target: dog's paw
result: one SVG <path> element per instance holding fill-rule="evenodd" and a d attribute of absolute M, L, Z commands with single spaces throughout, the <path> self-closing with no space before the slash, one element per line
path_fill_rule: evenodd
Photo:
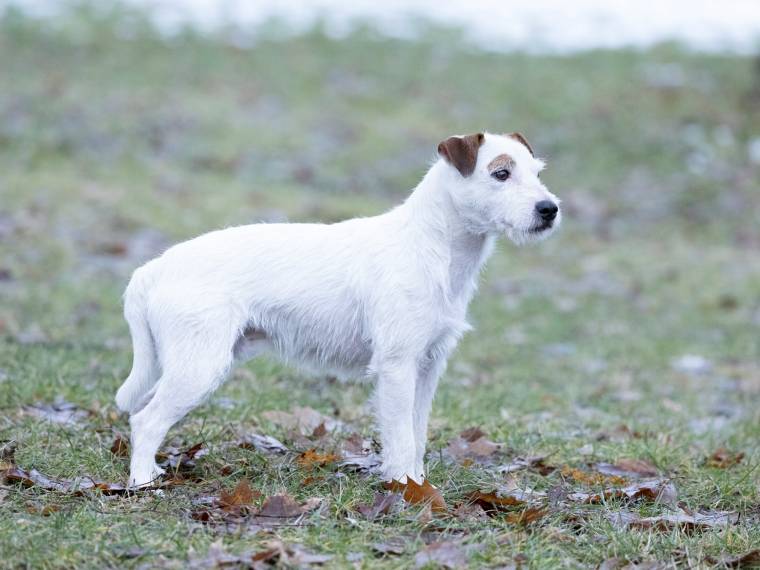
<path fill-rule="evenodd" d="M 407 467 L 403 467 L 392 464 L 383 464 L 380 469 L 380 473 L 381 477 L 384 482 L 390 482 L 395 481 L 402 484 L 406 484 L 411 477 L 416 483 L 421 484 L 424 478 L 413 466 Z"/>
<path fill-rule="evenodd" d="M 137 470 L 130 474 L 128 486 L 131 489 L 137 489 L 151 487 L 165 474 L 165 470 L 159 467 L 154 463 L 149 469 L 141 470 Z"/>

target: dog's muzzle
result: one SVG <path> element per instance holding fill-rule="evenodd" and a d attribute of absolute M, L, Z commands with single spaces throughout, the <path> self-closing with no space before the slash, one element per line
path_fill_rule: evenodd
<path fill-rule="evenodd" d="M 550 200 L 543 200 L 536 203 L 535 207 L 536 217 L 540 220 L 538 224 L 531 228 L 531 233 L 539 233 L 552 228 L 555 219 L 559 211 L 558 206 Z"/>

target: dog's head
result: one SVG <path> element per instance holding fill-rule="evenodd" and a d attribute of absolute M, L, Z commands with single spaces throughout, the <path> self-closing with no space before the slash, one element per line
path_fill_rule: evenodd
<path fill-rule="evenodd" d="M 549 236 L 561 223 L 560 200 L 546 188 L 539 178 L 539 173 L 544 167 L 544 162 L 535 156 L 532 148 L 523 135 L 516 133 L 502 135 L 477 133 L 472 135 L 451 137 L 439 143 L 438 152 L 447 164 L 448 170 L 447 175 L 454 184 L 447 184 L 451 189 L 451 196 L 455 206 L 470 231 L 477 233 L 495 233 L 504 234 L 517 244 L 533 242 Z"/>

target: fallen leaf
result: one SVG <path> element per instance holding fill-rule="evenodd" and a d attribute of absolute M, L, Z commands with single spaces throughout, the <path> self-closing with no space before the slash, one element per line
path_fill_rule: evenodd
<path fill-rule="evenodd" d="M 668 480 L 657 479 L 657 480 L 644 481 L 621 488 L 610 488 L 598 493 L 592 493 L 578 492 L 568 494 L 567 498 L 573 502 L 590 503 L 598 503 L 605 500 L 616 499 L 626 499 L 631 500 L 646 499 L 665 504 L 675 504 L 677 500 L 677 496 L 675 486 Z"/>
<path fill-rule="evenodd" d="M 290 496 L 286 494 L 278 494 L 269 497 L 265 500 L 257 516 L 275 518 L 291 518 L 300 516 L 314 509 L 321 504 L 321 499 L 316 499 L 310 500 L 303 504 L 299 504 Z"/>
<path fill-rule="evenodd" d="M 402 496 L 397 493 L 376 493 L 372 505 L 362 504 L 357 506 L 356 510 L 360 513 L 367 519 L 372 521 L 378 518 L 382 515 L 388 515 L 396 504 L 401 500 Z"/>
<path fill-rule="evenodd" d="M 678 512 L 643 518 L 637 514 L 629 511 L 621 511 L 608 515 L 608 519 L 618 528 L 629 528 L 650 529 L 660 531 L 667 531 L 677 528 L 685 532 L 720 527 L 726 527 L 738 521 L 738 513 L 718 511 L 702 513 L 697 512 L 689 513 L 680 509 Z"/>
<path fill-rule="evenodd" d="M 14 459 L 15 453 L 18 447 L 18 442 L 15 440 L 7 440 L 0 442 L 0 459 L 10 461 L 12 462 Z"/>
<path fill-rule="evenodd" d="M 432 510 L 436 512 L 444 512 L 448 510 L 444 499 L 440 491 L 426 479 L 420 485 L 409 476 L 406 483 L 401 483 L 395 480 L 383 484 L 385 488 L 394 492 L 402 493 L 404 500 L 411 504 L 429 504 Z"/>
<path fill-rule="evenodd" d="M 320 438 L 325 436 L 326 434 L 327 436 L 328 431 L 326 427 L 325 422 L 322 422 L 314 429 L 312 433 L 312 437 L 316 438 Z"/>
<path fill-rule="evenodd" d="M 130 445 L 128 440 L 124 438 L 120 435 L 117 435 L 110 449 L 112 454 L 118 457 L 128 457 L 130 453 Z"/>
<path fill-rule="evenodd" d="M 512 507 L 524 505 L 525 501 L 509 494 L 501 495 L 496 492 L 490 492 L 486 493 L 479 491 L 474 491 L 468 495 L 467 499 L 472 504 L 477 504 L 487 513 Z"/>
<path fill-rule="evenodd" d="M 420 568 L 429 565 L 436 567 L 452 569 L 465 567 L 467 562 L 467 556 L 465 551 L 460 544 L 452 541 L 442 541 L 440 542 L 434 542 L 428 545 L 415 555 L 415 568 Z"/>
<path fill-rule="evenodd" d="M 76 478 L 72 480 L 51 478 L 46 476 L 35 469 L 27 471 L 18 467 L 13 467 L 5 471 L 5 477 L 10 482 L 17 482 L 27 487 L 38 487 L 45 490 L 66 493 L 80 494 L 85 491 L 98 490 L 105 494 L 118 494 L 125 493 L 126 489 L 123 485 L 96 480 L 88 476 Z"/>
<path fill-rule="evenodd" d="M 252 505 L 255 498 L 261 495 L 258 491 L 253 491 L 246 479 L 241 479 L 234 488 L 230 491 L 223 490 L 220 494 L 219 503 L 222 509 L 229 510 L 239 510 L 240 507 L 244 507 Z"/>
<path fill-rule="evenodd" d="M 49 505 L 41 506 L 30 504 L 29 503 L 26 507 L 27 512 L 31 514 L 38 514 L 42 516 L 49 516 L 55 513 L 60 511 L 60 505 Z"/>
<path fill-rule="evenodd" d="M 266 568 L 271 568 L 273 564 L 278 567 L 299 568 L 307 568 L 312 565 L 320 565 L 329 561 L 334 557 L 331 555 L 314 553 L 305 549 L 299 545 L 287 545 L 279 540 L 273 540 L 265 543 L 265 550 L 255 554 L 251 557 L 252 566 L 256 570 Z"/>
<path fill-rule="evenodd" d="M 760 549 L 755 549 L 736 556 L 724 555 L 720 557 L 716 557 L 708 556 L 705 561 L 724 568 L 753 568 L 760 567 Z"/>
<path fill-rule="evenodd" d="M 547 466 L 544 462 L 547 456 L 543 455 L 535 455 L 537 456 L 518 457 L 510 463 L 498 466 L 497 471 L 501 473 L 511 473 L 531 468 L 535 468 L 542 475 L 547 475 L 553 471 L 555 467 Z"/>
<path fill-rule="evenodd" d="M 562 468 L 561 473 L 562 476 L 567 479 L 571 479 L 578 483 L 591 486 L 596 486 L 605 484 L 620 485 L 624 484 L 626 481 L 621 476 L 608 475 L 601 473 L 591 473 L 580 469 L 567 466 Z"/>
<path fill-rule="evenodd" d="M 365 438 L 359 433 L 355 432 L 351 434 L 342 442 L 341 447 L 344 455 L 368 455 L 373 453 L 373 443 L 371 439 Z"/>
<path fill-rule="evenodd" d="M 72 403 L 68 402 L 61 398 L 57 398 L 53 403 L 44 403 L 40 402 L 30 405 L 24 406 L 24 411 L 29 415 L 54 423 L 64 425 L 73 425 L 85 420 L 87 418 L 92 415 L 91 411 L 83 409 Z"/>
<path fill-rule="evenodd" d="M 456 461 L 462 462 L 468 460 L 482 462 L 490 458 L 502 448 L 501 444 L 495 443 L 489 440 L 479 428 L 469 428 L 456 437 L 451 440 L 448 445 L 446 451 L 449 456 Z"/>
<path fill-rule="evenodd" d="M 180 450 L 174 447 L 168 447 L 165 451 L 157 453 L 156 456 L 159 460 L 158 465 L 163 468 L 176 471 L 183 470 L 189 470 L 195 467 L 195 460 L 208 454 L 208 450 L 202 441 L 185 450 Z"/>
<path fill-rule="evenodd" d="M 465 501 L 455 507 L 452 513 L 456 518 L 462 521 L 482 521 L 487 520 L 488 515 L 481 505 L 473 502 Z"/>
<path fill-rule="evenodd" d="M 298 431 L 301 435 L 310 436 L 317 430 L 333 431 L 341 424 L 337 421 L 324 415 L 309 407 L 297 407 L 292 408 L 292 412 L 276 411 L 268 411 L 262 413 L 262 417 L 275 424 L 283 428 Z"/>
<path fill-rule="evenodd" d="M 707 458 L 706 463 L 709 467 L 724 469 L 732 467 L 740 463 L 746 455 L 742 452 L 733 452 L 721 447 L 716 450 L 711 456 Z"/>
<path fill-rule="evenodd" d="M 653 477 L 658 475 L 658 469 L 646 460 L 629 458 L 623 458 L 614 464 L 604 463 L 598 463 L 594 466 L 596 470 L 603 474 L 611 476 L 634 478 L 645 477 Z"/>
<path fill-rule="evenodd" d="M 379 455 L 375 454 L 368 455 L 344 455 L 339 465 L 354 471 L 363 472 L 375 472 L 381 464 L 381 459 Z"/>
<path fill-rule="evenodd" d="M 249 434 L 243 437 L 238 444 L 239 447 L 245 449 L 254 449 L 263 453 L 285 453 L 289 450 L 282 442 L 271 436 L 258 434 L 254 433 L 255 434 Z"/>
<path fill-rule="evenodd" d="M 530 507 L 522 511 L 509 513 L 508 513 L 506 517 L 507 522 L 514 524 L 526 526 L 544 517 L 549 512 L 548 509 L 542 508 Z"/>
<path fill-rule="evenodd" d="M 297 462 L 303 469 L 312 469 L 316 467 L 323 467 L 338 460 L 338 456 L 332 453 L 323 454 L 318 452 L 314 449 L 309 449 L 297 457 Z"/>

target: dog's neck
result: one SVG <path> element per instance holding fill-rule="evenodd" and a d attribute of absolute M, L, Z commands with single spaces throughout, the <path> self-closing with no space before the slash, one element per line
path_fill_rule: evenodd
<path fill-rule="evenodd" d="M 458 298 L 462 293 L 469 299 L 474 292 L 478 274 L 493 251 L 495 235 L 473 232 L 457 210 L 451 198 L 451 193 L 456 191 L 456 180 L 442 161 L 438 161 L 430 169 L 420 183 L 401 207 L 409 217 L 411 223 L 419 227 L 428 235 L 432 235 L 447 250 L 450 293 Z"/>

